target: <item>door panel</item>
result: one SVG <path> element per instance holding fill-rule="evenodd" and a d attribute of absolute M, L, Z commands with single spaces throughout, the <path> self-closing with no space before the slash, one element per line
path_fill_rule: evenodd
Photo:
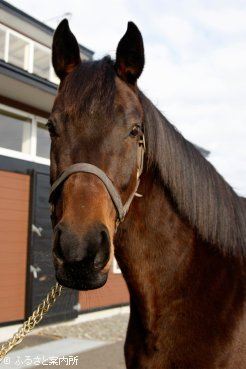
<path fill-rule="evenodd" d="M 29 206 L 30 180 L 30 175 L 18 174 L 10 172 L 0 171 L 0 248 L 1 252 L 0 265 L 0 294 L 1 298 L 0 311 L 0 323 L 24 319 L 25 313 L 26 277 L 27 250 L 28 238 Z"/>
<path fill-rule="evenodd" d="M 50 214 L 48 201 L 50 188 L 49 175 L 43 173 L 35 172 L 33 173 L 32 194 L 32 217 L 31 221 L 32 225 L 32 231 L 30 239 L 30 246 L 29 257 L 30 267 L 28 279 L 28 286 L 29 284 L 27 300 L 28 302 L 27 309 L 27 315 L 30 315 L 37 306 L 46 295 L 51 287 L 56 283 L 52 254 L 52 239 L 53 235 L 50 218 Z M 48 323 L 75 318 L 78 314 L 76 307 L 78 302 L 78 292 L 70 289 L 64 289 L 62 295 L 58 299 L 56 303 L 44 318 L 42 323 Z"/>

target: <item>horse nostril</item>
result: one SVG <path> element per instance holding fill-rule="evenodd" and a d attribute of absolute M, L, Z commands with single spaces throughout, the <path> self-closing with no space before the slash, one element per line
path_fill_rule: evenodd
<path fill-rule="evenodd" d="M 107 230 L 102 230 L 100 233 L 100 241 L 99 243 L 97 252 L 94 259 L 94 266 L 96 269 L 100 269 L 105 266 L 105 265 L 108 261 L 110 257 L 110 242 L 109 235 Z"/>
<path fill-rule="evenodd" d="M 56 257 L 66 262 L 74 262 L 82 260 L 86 254 L 86 250 L 77 235 L 69 230 L 65 225 L 59 224 L 55 230 L 55 235 L 54 246 L 53 250 Z"/>
<path fill-rule="evenodd" d="M 62 225 L 56 227 L 56 231 L 55 236 L 53 252 L 56 257 L 61 260 L 67 265 L 73 263 L 82 263 L 80 267 L 89 268 L 102 269 L 107 263 L 110 257 L 110 237 L 107 228 L 102 224 L 97 224 L 89 229 L 84 235 L 76 234 L 70 231 L 69 228 Z"/>
<path fill-rule="evenodd" d="M 62 251 L 60 239 L 61 239 L 61 232 L 60 230 L 56 232 L 54 244 L 54 248 L 53 250 L 57 258 L 62 259 L 64 259 L 64 255 Z"/>

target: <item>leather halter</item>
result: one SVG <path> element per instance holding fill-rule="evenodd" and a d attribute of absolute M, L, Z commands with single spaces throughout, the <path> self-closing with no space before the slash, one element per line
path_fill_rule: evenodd
<path fill-rule="evenodd" d="M 117 211 L 117 215 L 116 226 L 123 221 L 127 213 L 135 195 L 137 194 L 137 190 L 139 186 L 140 181 L 140 177 L 142 173 L 143 169 L 145 146 L 145 140 L 143 135 L 138 143 L 138 147 L 137 160 L 138 164 L 137 173 L 137 181 L 134 189 L 124 206 L 119 193 L 110 179 L 100 168 L 94 165 L 87 163 L 77 163 L 70 166 L 65 170 L 61 174 L 53 184 L 52 183 L 49 201 L 52 214 L 54 209 L 53 197 L 55 192 L 60 185 L 71 175 L 79 172 L 88 173 L 92 174 L 96 176 L 102 181 L 106 188 L 112 200 Z"/>

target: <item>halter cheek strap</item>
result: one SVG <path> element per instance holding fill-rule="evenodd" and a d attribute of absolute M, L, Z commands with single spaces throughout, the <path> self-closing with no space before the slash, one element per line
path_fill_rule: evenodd
<path fill-rule="evenodd" d="M 143 170 L 143 166 L 145 147 L 144 135 L 139 142 L 138 151 L 138 157 L 137 182 L 135 187 L 133 191 L 129 197 L 126 203 L 123 205 L 121 198 L 117 190 L 109 178 L 101 169 L 94 165 L 87 163 L 77 163 L 70 166 L 63 172 L 53 184 L 51 188 L 50 196 L 49 200 L 51 208 L 51 212 L 53 212 L 54 208 L 53 200 L 54 194 L 58 187 L 71 175 L 78 172 L 89 173 L 97 176 L 104 184 L 112 200 L 117 211 L 118 215 L 117 222 L 116 220 L 117 225 L 124 220 L 126 213 L 127 213 L 139 186 L 140 181 L 140 177 Z"/>

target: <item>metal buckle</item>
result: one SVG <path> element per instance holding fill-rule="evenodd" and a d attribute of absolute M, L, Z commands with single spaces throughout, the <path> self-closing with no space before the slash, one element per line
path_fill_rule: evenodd
<path fill-rule="evenodd" d="M 143 135 L 139 141 L 139 146 L 142 146 L 144 150 L 145 153 L 146 151 L 146 147 L 145 136 Z"/>

